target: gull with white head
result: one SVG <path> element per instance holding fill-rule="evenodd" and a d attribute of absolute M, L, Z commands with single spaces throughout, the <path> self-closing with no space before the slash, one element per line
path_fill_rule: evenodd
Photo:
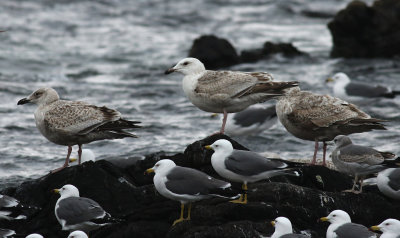
<path fill-rule="evenodd" d="M 77 230 L 78 231 L 74 231 L 69 234 L 68 238 L 88 238 L 87 234 L 85 232 Z"/>
<path fill-rule="evenodd" d="M 288 218 L 284 217 L 278 217 L 273 221 L 271 221 L 272 226 L 276 227 L 274 232 L 270 238 L 307 238 L 308 236 L 300 234 L 293 234 L 292 226 L 291 222 Z"/>
<path fill-rule="evenodd" d="M 381 224 L 374 226 L 371 227 L 371 230 L 378 231 L 376 230 L 382 231 L 383 234 L 379 237 L 382 238 L 400 238 L 400 221 L 396 219 L 386 219 L 386 220 L 381 223 Z"/>

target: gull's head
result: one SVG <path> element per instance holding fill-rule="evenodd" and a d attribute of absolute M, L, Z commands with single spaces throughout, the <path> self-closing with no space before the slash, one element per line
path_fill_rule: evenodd
<path fill-rule="evenodd" d="M 323 217 L 319 219 L 322 221 L 327 221 L 331 223 L 332 224 L 341 224 L 350 223 L 351 221 L 351 219 L 347 212 L 346 212 L 342 210 L 333 210 L 327 217 Z"/>
<path fill-rule="evenodd" d="M 337 148 L 341 148 L 348 145 L 352 144 L 352 143 L 351 139 L 347 136 L 343 135 L 339 135 L 335 137 L 334 140 L 333 140 Z"/>
<path fill-rule="evenodd" d="M 272 221 L 271 222 L 272 226 L 276 227 L 275 228 L 275 233 L 279 235 L 279 237 L 285 234 L 289 234 L 293 233 L 292 230 L 292 225 L 289 219 L 285 217 L 279 217 Z"/>
<path fill-rule="evenodd" d="M 164 72 L 166 73 L 164 74 L 169 74 L 174 72 L 178 72 L 183 74 L 185 75 L 198 74 L 203 72 L 204 70 L 205 72 L 205 67 L 203 63 L 199 60 L 195 58 L 185 58 L 180 61 L 173 67 Z"/>
<path fill-rule="evenodd" d="M 96 159 L 95 155 L 93 151 L 89 149 L 84 149 L 82 150 L 81 159 L 81 163 L 82 163 L 86 162 L 91 161 L 95 162 L 96 160 Z M 69 161 L 70 163 L 73 162 L 77 161 L 79 159 L 74 157 L 72 158 L 70 158 Z"/>
<path fill-rule="evenodd" d="M 64 185 L 62 188 L 58 189 L 54 189 L 53 192 L 58 193 L 61 195 L 61 198 L 74 197 L 79 197 L 79 190 L 74 186 L 70 184 L 66 184 L 68 185 Z"/>
<path fill-rule="evenodd" d="M 371 229 L 377 231 L 375 230 L 379 230 L 381 231 L 385 234 L 389 234 L 398 235 L 400 234 L 400 221 L 395 219 L 387 219 L 380 224 L 376 226 L 372 226 Z"/>
<path fill-rule="evenodd" d="M 26 98 L 24 98 L 18 101 L 17 105 L 20 105 L 28 103 L 34 103 L 38 105 L 45 105 L 53 102 L 59 100 L 59 96 L 57 92 L 52 88 L 41 88 L 35 91 Z"/>
<path fill-rule="evenodd" d="M 77 230 L 78 231 L 75 231 L 69 234 L 68 238 L 88 238 L 87 234 L 85 232 Z"/>
<path fill-rule="evenodd" d="M 216 152 L 231 153 L 233 151 L 233 147 L 230 141 L 229 141 L 225 139 L 220 139 L 216 141 L 213 144 L 205 146 L 206 149 L 210 149 L 215 151 Z"/>
<path fill-rule="evenodd" d="M 31 235 L 26 236 L 26 238 L 43 238 L 43 236 L 39 234 L 35 233 L 33 234 L 29 234 Z"/>
<path fill-rule="evenodd" d="M 167 159 L 163 159 L 163 160 L 158 161 L 153 167 L 146 170 L 146 174 L 147 172 L 148 174 L 153 172 L 156 174 L 163 174 L 167 172 L 176 166 L 176 164 L 171 160 Z"/>
<path fill-rule="evenodd" d="M 340 73 L 337 73 L 333 76 L 327 79 L 326 78 L 326 83 L 330 83 L 331 82 L 341 84 L 346 84 L 350 82 L 350 78 L 344 73 L 342 72 L 338 72 Z"/>

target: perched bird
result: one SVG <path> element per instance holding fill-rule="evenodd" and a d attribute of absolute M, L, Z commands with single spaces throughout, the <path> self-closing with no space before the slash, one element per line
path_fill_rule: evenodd
<path fill-rule="evenodd" d="M 87 234 L 85 232 L 81 231 L 77 230 L 79 231 L 75 231 L 69 234 L 68 238 L 88 238 Z"/>
<path fill-rule="evenodd" d="M 284 217 L 279 217 L 272 221 L 271 222 L 272 226 L 276 227 L 274 232 L 270 238 L 307 238 L 308 236 L 300 234 L 293 234 L 292 226 L 291 222 L 288 218 Z"/>
<path fill-rule="evenodd" d="M 168 74 L 178 72 L 184 74 L 183 83 L 183 91 L 189 99 L 195 106 L 204 111 L 214 113 L 223 113 L 223 121 L 220 133 L 224 133 L 227 117 L 227 113 L 239 112 L 254 104 L 263 102 L 284 94 L 284 89 L 297 86 L 299 82 L 273 82 L 273 78 L 270 74 L 263 72 L 246 72 L 224 71 L 216 71 L 206 70 L 202 62 L 195 58 L 185 58 L 180 61 L 173 67 L 169 69 L 164 73 Z"/>
<path fill-rule="evenodd" d="M 388 168 L 378 173 L 377 180 L 377 184 L 378 188 L 384 195 L 389 197 L 393 199 L 400 200 L 400 168 Z"/>
<path fill-rule="evenodd" d="M 0 228 L 0 237 L 11 237 L 11 236 L 16 234 L 14 230 L 4 229 Z"/>
<path fill-rule="evenodd" d="M 174 221 L 173 225 L 174 225 L 185 220 L 190 220 L 191 208 L 191 203 L 197 201 L 217 196 L 218 197 L 223 197 L 230 198 L 231 196 L 227 197 L 225 193 L 230 193 L 233 191 L 229 191 L 231 184 L 227 182 L 216 179 L 200 171 L 194 169 L 177 166 L 172 160 L 164 159 L 157 162 L 153 167 L 146 170 L 146 173 L 156 173 L 153 179 L 156 190 L 163 196 L 169 199 L 179 201 L 181 204 L 181 209 L 180 218 Z M 184 208 L 185 204 L 189 204 L 187 218 L 184 218 Z"/>
<path fill-rule="evenodd" d="M 277 121 L 277 117 L 276 113 L 275 106 L 271 106 L 266 108 L 258 107 L 250 107 L 240 112 L 236 113 L 232 116 L 228 117 L 225 130 L 227 135 L 234 136 L 245 136 L 249 135 L 258 134 L 270 128 L 275 125 Z"/>
<path fill-rule="evenodd" d="M 26 219 L 26 216 L 22 214 L 22 209 L 25 208 L 31 208 L 38 209 L 35 207 L 25 206 L 21 204 L 18 200 L 10 196 L 0 194 L 0 220 L 3 219 L 7 220 L 22 219 Z"/>
<path fill-rule="evenodd" d="M 274 176 L 283 175 L 297 175 L 297 172 L 288 170 L 288 164 L 287 164 L 280 160 L 266 158 L 255 152 L 239 150 L 235 150 L 229 140 L 221 139 L 216 141 L 211 145 L 204 146 L 205 148 L 215 150 L 211 158 L 211 163 L 215 171 L 221 176 L 231 181 L 242 183 L 242 188 L 243 192 L 238 200 L 230 201 L 236 203 L 247 204 L 247 183 L 252 183 L 263 179 L 267 179 Z"/>
<path fill-rule="evenodd" d="M 66 184 L 62 188 L 52 190 L 56 193 L 58 193 L 62 196 L 57 200 L 55 207 L 55 215 L 63 230 L 82 230 L 88 232 L 115 221 L 98 203 L 91 199 L 83 197 L 79 197 L 79 191 L 74 185 Z"/>
<path fill-rule="evenodd" d="M 61 167 L 51 172 L 56 172 L 68 166 L 69 160 L 73 145 L 78 145 L 79 165 L 80 163 L 82 148 L 82 144 L 86 144 L 96 140 L 113 139 L 120 139 L 126 137 L 138 137 L 123 130 L 128 129 L 139 128 L 138 121 L 129 121 L 121 118 L 120 112 L 106 107 L 99 107 L 85 103 L 86 102 L 60 100 L 57 92 L 51 88 L 40 88 L 34 92 L 29 96 L 18 101 L 18 105 L 29 103 L 34 103 L 39 105 L 34 114 L 37 127 L 44 137 L 56 144 L 68 146 L 68 153 L 64 165 Z"/>
<path fill-rule="evenodd" d="M 289 89 L 287 93 L 283 96 L 279 97 L 276 107 L 276 111 L 279 119 L 288 132 L 298 138 L 305 140 L 315 141 L 315 146 L 313 158 L 311 163 L 315 165 L 318 148 L 318 142 L 323 141 L 323 165 L 326 165 L 325 161 L 326 153 L 326 141 L 331 141 L 336 135 L 345 135 L 370 131 L 375 129 L 378 130 L 385 130 L 386 128 L 380 123 L 385 121 L 383 120 L 372 118 L 367 114 L 359 109 L 354 105 L 340 99 L 326 95 L 320 95 L 305 91 L 301 91 L 299 87 Z"/>
<path fill-rule="evenodd" d="M 45 238 L 41 235 L 36 233 L 32 234 L 29 235 L 25 237 L 27 238 Z"/>
<path fill-rule="evenodd" d="M 350 79 L 345 73 L 339 72 L 332 77 L 327 79 L 326 82 L 328 83 L 333 82 L 333 92 L 335 96 L 350 101 L 359 99 L 372 98 L 393 98 L 400 93 L 400 91 L 394 91 L 387 87 L 379 85 L 372 85 L 363 83 L 353 82 L 352 83 Z"/>
<path fill-rule="evenodd" d="M 395 219 L 387 219 L 380 224 L 376 226 L 372 226 L 370 229 L 375 231 L 378 230 L 383 232 L 380 238 L 400 238 L 400 221 Z"/>
<path fill-rule="evenodd" d="M 346 211 L 340 210 L 334 210 L 326 217 L 319 218 L 322 221 L 328 221 L 331 223 L 327 229 L 326 238 L 377 238 L 376 234 L 368 230 L 368 228 L 360 224 L 352 223 L 350 217 Z"/>
<path fill-rule="evenodd" d="M 363 181 L 363 177 L 366 175 L 376 173 L 385 169 L 386 167 L 382 164 L 385 159 L 389 159 L 394 157 L 394 154 L 387 152 L 381 152 L 376 150 L 372 148 L 367 147 L 358 145 L 354 145 L 349 137 L 343 135 L 339 135 L 334 138 L 334 142 L 336 145 L 336 147 L 332 153 L 332 161 L 335 166 L 340 172 L 348 174 L 355 177 L 353 186 L 350 192 L 358 193 L 362 192 Z M 359 191 L 354 190 L 360 176 L 361 178 L 361 182 Z"/>

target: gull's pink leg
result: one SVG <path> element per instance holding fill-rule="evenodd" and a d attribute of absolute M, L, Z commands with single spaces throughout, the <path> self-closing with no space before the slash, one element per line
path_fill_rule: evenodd
<path fill-rule="evenodd" d="M 327 145 L 325 141 L 323 141 L 323 161 L 322 165 L 325 166 L 326 166 L 326 153 Z"/>
<path fill-rule="evenodd" d="M 61 167 L 51 171 L 51 173 L 54 173 L 59 171 L 67 167 L 68 167 L 69 161 L 70 156 L 72 151 L 72 146 L 68 146 L 68 152 L 64 165 Z"/>
<path fill-rule="evenodd" d="M 81 162 L 82 149 L 82 145 L 80 144 L 78 144 L 78 163 L 80 166 Z"/>
<path fill-rule="evenodd" d="M 220 132 L 222 134 L 224 134 L 225 127 L 227 119 L 227 115 L 228 116 L 226 111 L 224 108 L 223 113 L 223 121 L 222 126 Z"/>
<path fill-rule="evenodd" d="M 316 158 L 318 150 L 318 139 L 316 139 L 315 142 L 315 148 L 313 158 L 311 164 L 314 165 L 316 164 Z"/>

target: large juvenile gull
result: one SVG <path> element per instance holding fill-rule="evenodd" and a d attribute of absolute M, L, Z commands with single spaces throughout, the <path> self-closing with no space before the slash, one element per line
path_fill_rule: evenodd
<path fill-rule="evenodd" d="M 81 231 L 77 230 L 79 231 L 75 231 L 69 234 L 68 238 L 88 238 L 87 234 L 85 232 Z"/>
<path fill-rule="evenodd" d="M 380 172 L 379 173 L 377 177 L 377 185 L 379 190 L 385 195 L 391 198 L 398 200 L 400 200 L 400 168 L 389 168 Z"/>
<path fill-rule="evenodd" d="M 262 132 L 270 128 L 276 124 L 277 118 L 275 106 L 265 107 L 251 107 L 237 113 L 230 117 L 228 117 L 225 130 L 227 135 L 234 136 L 243 136 L 261 133 Z"/>
<path fill-rule="evenodd" d="M 110 216 L 98 203 L 91 199 L 83 197 L 79 197 L 79 190 L 73 185 L 68 184 L 59 189 L 54 189 L 54 192 L 58 193 L 62 196 L 57 200 L 55 207 L 55 215 L 63 230 L 75 230 L 79 229 L 87 232 L 108 224 L 114 220 Z"/>
<path fill-rule="evenodd" d="M 279 175 L 294 175 L 296 172 L 288 170 L 288 164 L 287 164 L 280 160 L 270 159 L 264 157 L 257 153 L 249 151 L 238 150 L 234 150 L 230 141 L 222 139 L 216 141 L 211 145 L 204 146 L 207 149 L 211 149 L 215 151 L 211 158 L 211 163 L 215 171 L 221 176 L 231 181 L 237 182 L 241 182 L 243 191 L 239 199 L 230 202 L 247 204 L 247 183 L 257 182 L 257 181 Z"/>
<path fill-rule="evenodd" d="M 390 159 L 394 157 L 394 154 L 387 152 L 381 152 L 369 147 L 362 146 L 358 145 L 354 145 L 349 137 L 343 135 L 339 135 L 334 138 L 334 142 L 336 145 L 336 147 L 332 153 L 332 161 L 335 166 L 340 172 L 348 174 L 355 177 L 353 186 L 350 191 L 356 193 L 361 193 L 363 185 L 363 177 L 366 175 L 375 173 L 384 170 L 386 167 L 382 165 L 385 159 Z M 361 176 L 361 182 L 359 191 L 355 191 L 355 187 L 358 180 Z"/>
<path fill-rule="evenodd" d="M 32 234 L 31 234 L 25 237 L 26 238 L 45 238 L 41 235 L 36 233 Z"/>
<path fill-rule="evenodd" d="M 331 77 L 326 80 L 327 83 L 332 82 L 334 83 L 333 88 L 333 92 L 335 96 L 343 99 L 352 101 L 353 100 L 369 98 L 377 98 L 382 97 L 389 98 L 393 98 L 400 93 L 400 91 L 394 91 L 387 87 L 379 85 L 372 85 L 363 83 L 351 82 L 350 78 L 344 73 L 340 72 Z"/>
<path fill-rule="evenodd" d="M 177 166 L 172 160 L 164 159 L 159 161 L 151 168 L 146 170 L 146 173 L 156 173 L 153 179 L 156 190 L 162 195 L 167 198 L 181 202 L 181 209 L 180 218 L 174 221 L 173 225 L 174 225 L 185 220 L 190 220 L 191 208 L 191 203 L 200 200 L 210 198 L 215 196 L 222 197 L 226 197 L 225 193 L 230 189 L 231 185 L 230 183 L 216 179 L 200 171 L 194 169 Z M 184 218 L 184 205 L 189 203 L 187 218 Z"/>
<path fill-rule="evenodd" d="M 319 141 L 323 141 L 323 163 L 325 166 L 326 148 L 326 141 L 331 141 L 336 135 L 345 135 L 370 131 L 374 129 L 381 130 L 387 129 L 381 124 L 384 120 L 372 118 L 367 114 L 359 109 L 354 105 L 340 99 L 327 95 L 320 95 L 305 91 L 301 91 L 299 87 L 289 89 L 284 96 L 279 97 L 276 107 L 276 111 L 279 119 L 288 132 L 301 139 L 306 140 L 315 141 L 315 146 L 312 164 L 315 164 Z"/>
<path fill-rule="evenodd" d="M 36 125 L 42 135 L 52 142 L 61 145 L 68 146 L 68 153 L 64 165 L 51 172 L 56 172 L 68 166 L 69 160 L 73 145 L 78 145 L 79 163 L 81 158 L 82 144 L 86 144 L 94 141 L 108 139 L 120 139 L 126 137 L 138 137 L 123 130 L 126 129 L 139 128 L 137 121 L 129 121 L 121 118 L 121 113 L 115 110 L 104 107 L 99 107 L 85 103 L 86 102 L 60 100 L 56 91 L 51 88 L 40 88 L 27 97 L 19 101 L 18 105 L 29 103 L 34 103 L 39 105 L 34 114 Z"/>
<path fill-rule="evenodd" d="M 227 113 L 239 112 L 254 104 L 263 102 L 284 94 L 284 89 L 297 86 L 299 82 L 273 82 L 273 78 L 270 74 L 263 72 L 246 72 L 224 71 L 216 71 L 206 70 L 202 62 L 195 58 L 185 58 L 180 61 L 172 68 L 168 69 L 165 73 L 168 74 L 174 72 L 178 72 L 184 74 L 183 83 L 183 90 L 186 95 L 193 104 L 200 109 L 207 112 L 220 113 L 224 113 L 223 121 L 220 133 L 224 133 L 225 126 L 227 118 Z"/>
<path fill-rule="evenodd" d="M 326 217 L 319 218 L 322 221 L 328 221 L 331 223 L 327 229 L 326 238 L 377 238 L 376 234 L 368 230 L 368 228 L 360 224 L 352 223 L 350 217 L 346 211 L 340 210 L 334 210 Z"/>
<path fill-rule="evenodd" d="M 307 238 L 308 236 L 300 234 L 293 234 L 292 226 L 291 222 L 288 218 L 284 217 L 279 217 L 272 221 L 271 222 L 272 226 L 276 227 L 274 232 L 270 238 Z"/>
<path fill-rule="evenodd" d="M 386 220 L 381 223 L 381 224 L 374 226 L 371 227 L 372 230 L 379 230 L 383 232 L 383 234 L 379 237 L 382 238 L 400 238 L 400 221 L 395 219 L 386 219 Z"/>

